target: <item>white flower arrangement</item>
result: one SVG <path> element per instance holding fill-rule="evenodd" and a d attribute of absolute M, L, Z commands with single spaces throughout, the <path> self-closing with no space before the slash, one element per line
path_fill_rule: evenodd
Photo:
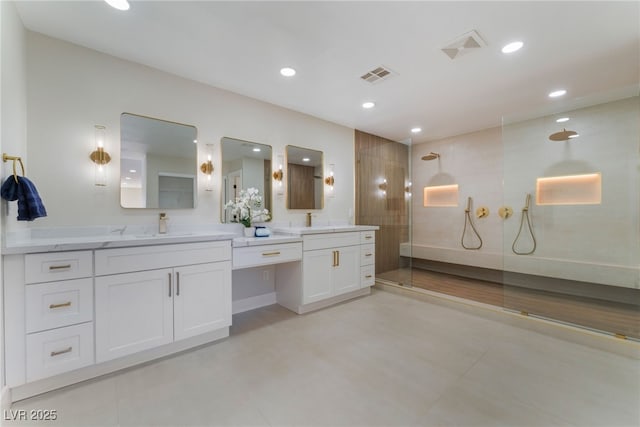
<path fill-rule="evenodd" d="M 243 188 L 235 201 L 231 200 L 224 205 L 225 209 L 231 208 L 231 213 L 235 216 L 233 222 L 237 222 L 241 223 L 246 227 L 251 227 L 254 221 L 260 222 L 267 221 L 271 218 L 269 211 L 261 208 L 262 204 L 262 198 L 259 194 L 259 190 L 252 187 L 245 190 Z"/>

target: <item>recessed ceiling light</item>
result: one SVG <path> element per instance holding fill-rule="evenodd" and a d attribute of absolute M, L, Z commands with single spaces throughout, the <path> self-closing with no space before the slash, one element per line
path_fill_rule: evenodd
<path fill-rule="evenodd" d="M 548 96 L 554 98 L 562 96 L 566 94 L 567 92 L 566 90 L 562 89 L 551 92 Z"/>
<path fill-rule="evenodd" d="M 555 121 L 558 123 L 561 123 L 569 121 L 571 119 L 568 117 L 561 117 L 563 118 L 559 118 Z"/>
<path fill-rule="evenodd" d="M 135 173 L 138 172 L 134 169 L 130 169 L 129 172 L 131 173 Z"/>
<path fill-rule="evenodd" d="M 130 6 L 127 0 L 105 0 L 107 4 L 116 9 L 124 11 L 129 10 Z"/>
<path fill-rule="evenodd" d="M 251 150 L 254 152 L 260 152 L 261 150 L 260 148 L 256 147 L 255 147 Z"/>
<path fill-rule="evenodd" d="M 306 157 L 301 159 L 303 160 L 301 161 L 305 162 L 309 162 L 310 160 L 311 159 Z"/>
<path fill-rule="evenodd" d="M 415 127 L 411 129 L 411 132 L 414 133 L 418 133 L 422 131 L 422 128 L 418 127 Z"/>
<path fill-rule="evenodd" d="M 296 74 L 296 70 L 290 67 L 284 67 L 280 70 L 280 74 L 283 76 L 287 77 L 291 77 L 295 75 Z"/>
<path fill-rule="evenodd" d="M 375 105 L 375 103 L 370 101 L 366 102 L 365 101 L 362 105 L 362 107 L 366 109 L 370 109 L 374 107 Z"/>
<path fill-rule="evenodd" d="M 198 140 L 196 138 L 195 140 L 194 138 L 193 143 L 197 144 Z"/>
<path fill-rule="evenodd" d="M 521 41 L 514 41 L 504 46 L 501 51 L 506 54 L 512 53 L 517 51 L 523 47 L 523 42 Z"/>

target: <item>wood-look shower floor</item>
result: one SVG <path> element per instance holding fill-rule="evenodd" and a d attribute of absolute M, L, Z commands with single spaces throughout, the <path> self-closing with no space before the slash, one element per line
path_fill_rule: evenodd
<path fill-rule="evenodd" d="M 640 306 L 538 290 L 511 286 L 420 269 L 414 268 L 391 271 L 376 275 L 382 279 L 407 284 L 424 289 L 517 311 L 524 311 L 530 314 L 602 331 L 621 334 L 631 338 L 640 339 Z"/>

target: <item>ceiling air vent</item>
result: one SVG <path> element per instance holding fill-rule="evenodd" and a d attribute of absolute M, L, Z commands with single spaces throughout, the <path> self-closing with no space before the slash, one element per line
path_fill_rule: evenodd
<path fill-rule="evenodd" d="M 370 83 L 375 83 L 380 81 L 391 76 L 392 72 L 388 69 L 382 66 L 381 66 L 364 74 L 360 78 Z"/>
<path fill-rule="evenodd" d="M 441 49 L 450 59 L 454 59 L 464 54 L 471 52 L 476 49 L 487 46 L 485 42 L 475 30 L 473 30 L 460 36 Z"/>

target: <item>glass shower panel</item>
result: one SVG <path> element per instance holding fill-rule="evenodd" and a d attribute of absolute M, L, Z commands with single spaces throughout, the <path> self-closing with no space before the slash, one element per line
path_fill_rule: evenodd
<path fill-rule="evenodd" d="M 510 310 L 635 339 L 640 339 L 640 226 L 639 222 L 640 188 L 639 181 L 640 97 L 635 93 L 628 97 L 605 102 L 594 102 L 590 105 L 567 109 L 541 117 L 515 122 L 506 117 L 503 127 L 504 205 L 513 208 L 513 215 L 503 222 L 504 292 L 504 308 Z"/>

